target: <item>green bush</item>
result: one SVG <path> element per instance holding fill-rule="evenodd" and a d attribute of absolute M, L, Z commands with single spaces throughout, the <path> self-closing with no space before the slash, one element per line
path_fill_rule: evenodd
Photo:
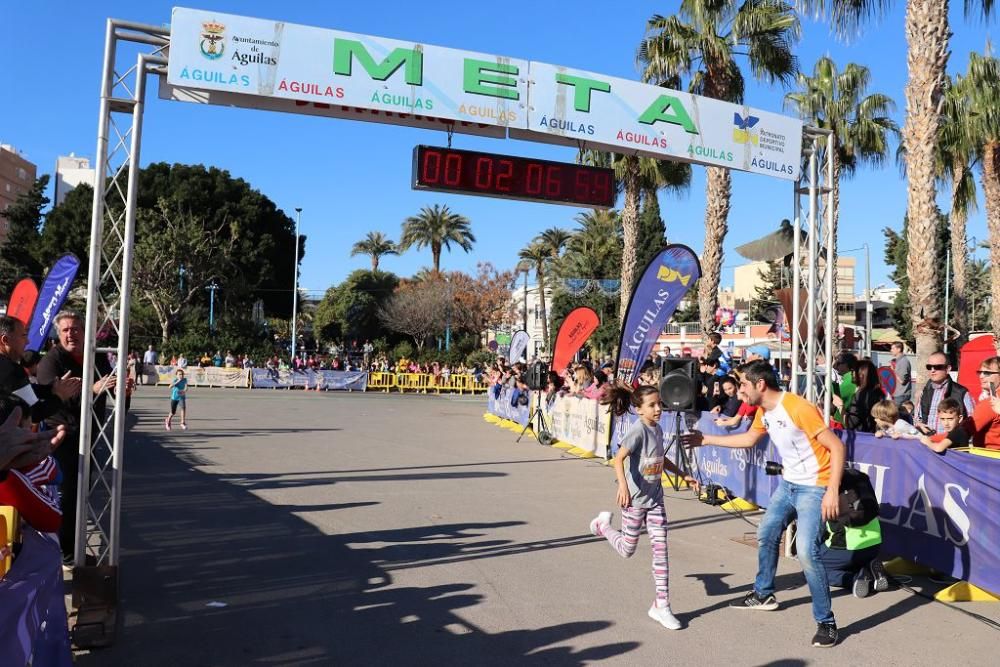
<path fill-rule="evenodd" d="M 393 360 L 397 360 L 403 357 L 410 359 L 414 359 L 414 348 L 412 344 L 407 341 L 400 341 L 392 350 L 390 355 Z"/>

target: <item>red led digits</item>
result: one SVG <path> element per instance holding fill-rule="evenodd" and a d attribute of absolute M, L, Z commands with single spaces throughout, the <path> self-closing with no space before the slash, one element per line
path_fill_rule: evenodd
<path fill-rule="evenodd" d="M 415 188 L 505 197 L 535 201 L 607 208 L 614 206 L 616 190 L 613 172 L 609 169 L 573 164 L 438 147 L 417 146 L 414 155 L 413 183 Z"/>

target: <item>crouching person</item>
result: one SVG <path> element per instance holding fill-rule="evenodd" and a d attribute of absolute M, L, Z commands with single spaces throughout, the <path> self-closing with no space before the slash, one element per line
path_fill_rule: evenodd
<path fill-rule="evenodd" d="M 865 598 L 873 591 L 888 591 L 889 581 L 879 556 L 882 541 L 879 519 L 879 504 L 868 476 L 857 469 L 846 468 L 843 474 L 839 492 L 839 513 L 836 519 L 826 523 L 826 538 L 820 548 L 819 559 L 824 566 L 830 586 L 850 589 L 855 597 Z"/>

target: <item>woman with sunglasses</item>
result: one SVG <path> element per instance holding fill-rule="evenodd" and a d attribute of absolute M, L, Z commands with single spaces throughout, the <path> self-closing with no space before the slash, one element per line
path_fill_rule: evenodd
<path fill-rule="evenodd" d="M 979 401 L 972 415 L 971 421 L 967 423 L 967 429 L 972 431 L 972 443 L 977 446 L 983 446 L 989 449 L 1000 450 L 1000 398 L 997 397 L 1000 392 L 1000 357 L 995 356 L 982 361 L 978 373 L 982 390 Z"/>

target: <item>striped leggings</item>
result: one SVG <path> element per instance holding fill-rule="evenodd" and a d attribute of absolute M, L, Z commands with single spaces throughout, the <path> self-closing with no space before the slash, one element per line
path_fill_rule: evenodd
<path fill-rule="evenodd" d="M 658 603 L 665 604 L 669 602 L 668 591 L 667 526 L 667 518 L 663 504 L 648 508 L 622 508 L 621 513 L 621 532 L 609 526 L 602 527 L 601 533 L 622 557 L 628 558 L 635 554 L 640 532 L 644 524 L 650 538 L 652 550 L 652 571 Z"/>

